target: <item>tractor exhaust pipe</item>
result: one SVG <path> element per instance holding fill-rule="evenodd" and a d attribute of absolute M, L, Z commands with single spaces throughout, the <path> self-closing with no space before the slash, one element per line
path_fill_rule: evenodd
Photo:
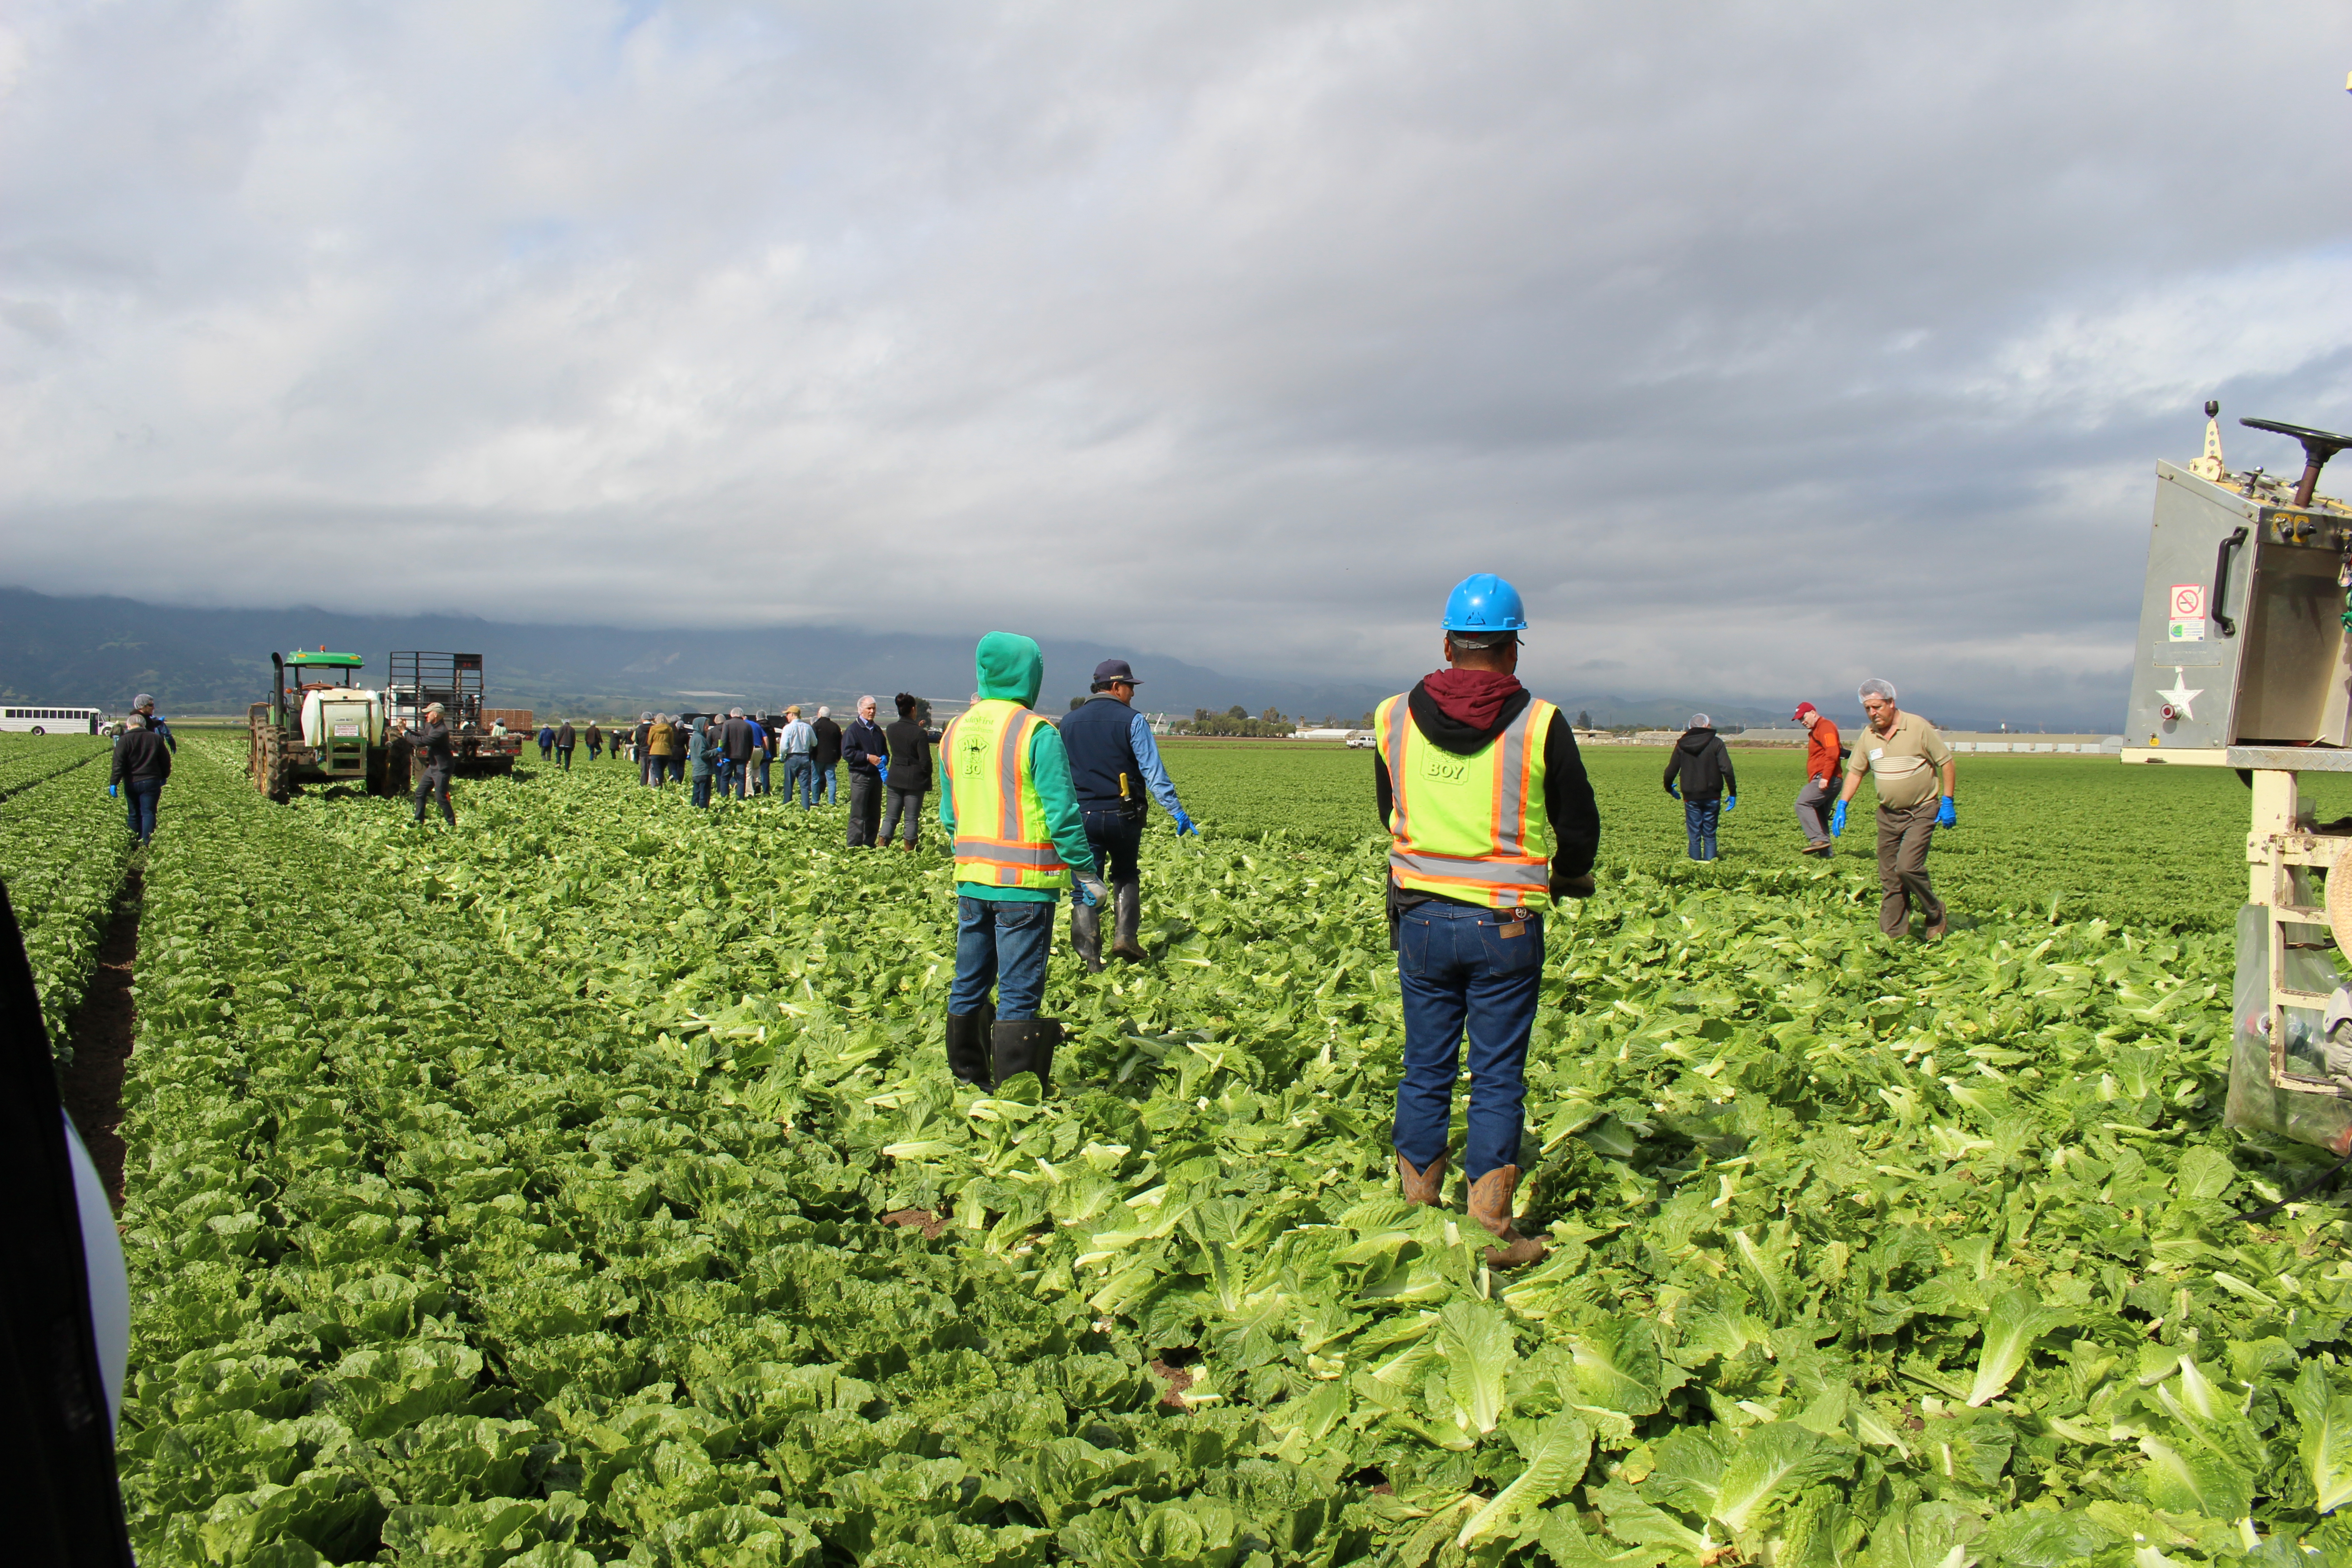
<path fill-rule="evenodd" d="M 281 653 L 272 652 L 270 657 L 273 667 L 273 698 L 271 707 L 271 720 L 273 726 L 282 729 L 285 721 L 284 661 Z"/>

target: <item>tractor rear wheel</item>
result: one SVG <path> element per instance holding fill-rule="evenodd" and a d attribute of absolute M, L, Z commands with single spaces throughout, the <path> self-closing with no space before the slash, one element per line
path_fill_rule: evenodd
<path fill-rule="evenodd" d="M 261 786 L 264 794 L 274 803 L 283 804 L 289 800 L 291 788 L 290 766 L 286 757 L 282 734 L 273 730 L 264 734 Z"/>

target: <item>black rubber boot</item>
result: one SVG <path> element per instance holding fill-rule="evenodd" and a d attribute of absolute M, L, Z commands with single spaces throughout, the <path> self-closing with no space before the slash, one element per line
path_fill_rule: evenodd
<path fill-rule="evenodd" d="M 1101 952 L 1100 916 L 1097 908 L 1074 902 L 1071 910 L 1071 931 L 1074 948 L 1090 973 L 1098 973 L 1104 966 Z"/>
<path fill-rule="evenodd" d="M 991 1087 L 991 1037 L 994 1020 L 992 1005 L 979 1013 L 961 1015 L 950 1014 L 947 1018 L 946 1055 L 952 1074 L 957 1079 L 983 1088 Z"/>
<path fill-rule="evenodd" d="M 1114 939 L 1111 951 L 1114 956 L 1131 962 L 1146 962 L 1149 956 L 1139 942 L 1140 897 L 1139 883 L 1128 882 L 1118 885 L 1114 889 Z"/>
<path fill-rule="evenodd" d="M 1049 1086 L 1053 1055 L 1063 1036 L 1062 1024 L 1055 1018 L 997 1021 L 992 1033 L 995 1080 L 1000 1086 L 1022 1072 L 1034 1072 L 1042 1089 Z"/>

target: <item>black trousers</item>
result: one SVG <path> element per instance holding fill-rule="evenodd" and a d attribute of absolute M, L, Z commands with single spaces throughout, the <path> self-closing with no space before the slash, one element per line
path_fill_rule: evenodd
<path fill-rule="evenodd" d="M 1107 883 L 1115 886 L 1139 882 L 1139 851 L 1145 819 L 1139 815 L 1130 816 L 1124 806 L 1102 806 L 1082 802 L 1082 822 Z"/>
<path fill-rule="evenodd" d="M 424 822 L 429 800 L 436 795 L 442 811 L 449 825 L 455 826 L 455 816 L 450 793 L 451 772 L 445 768 L 428 768 L 422 775 L 415 794 L 415 820 L 419 823 Z"/>
<path fill-rule="evenodd" d="M 879 843 L 886 845 L 890 842 L 903 818 L 905 841 L 910 847 L 918 844 L 920 821 L 926 792 L 921 790 L 907 791 L 889 786 L 887 806 L 879 833 Z"/>
<path fill-rule="evenodd" d="M 849 805 L 846 843 L 848 847 L 872 847 L 876 844 L 884 784 L 877 773 L 853 772 L 850 776 Z"/>

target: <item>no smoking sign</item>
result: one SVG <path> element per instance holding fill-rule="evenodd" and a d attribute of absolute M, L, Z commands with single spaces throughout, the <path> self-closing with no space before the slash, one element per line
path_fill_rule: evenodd
<path fill-rule="evenodd" d="M 2201 620 L 2205 618 L 2205 586 L 2200 584 L 2174 584 L 2170 590 L 2171 618 L 2179 620 Z"/>

